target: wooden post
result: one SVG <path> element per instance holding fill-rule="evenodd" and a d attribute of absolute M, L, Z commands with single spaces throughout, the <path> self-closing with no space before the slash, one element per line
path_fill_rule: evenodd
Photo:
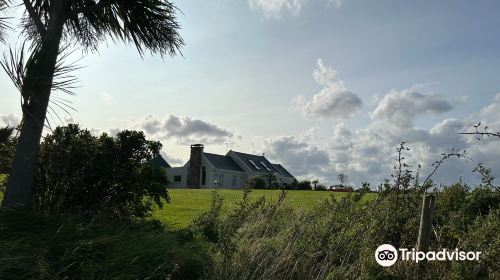
<path fill-rule="evenodd" d="M 419 233 L 417 244 L 417 251 L 427 252 L 430 244 L 430 239 L 432 228 L 432 223 L 433 213 L 435 209 L 435 199 L 434 195 L 424 195 L 420 222 Z"/>

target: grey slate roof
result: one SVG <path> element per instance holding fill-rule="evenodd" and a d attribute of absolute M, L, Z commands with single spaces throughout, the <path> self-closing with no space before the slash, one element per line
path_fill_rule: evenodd
<path fill-rule="evenodd" d="M 165 159 L 160 155 L 159 155 L 156 157 L 151 161 L 152 165 L 156 167 L 171 168 L 171 167 Z"/>
<path fill-rule="evenodd" d="M 295 177 L 289 173 L 281 164 L 272 164 L 275 169 L 277 169 L 280 174 L 286 177 L 293 178 Z"/>
<path fill-rule="evenodd" d="M 210 161 L 215 168 L 225 170 L 236 171 L 243 172 L 243 171 L 234 161 L 230 156 L 226 156 L 208 153 L 203 153 L 207 160 Z"/>
<path fill-rule="evenodd" d="M 265 173 L 274 173 L 279 172 L 264 156 L 260 156 L 249 154 L 242 153 L 233 151 L 243 162 L 249 169 L 256 172 Z M 250 161 L 250 160 L 254 162 L 260 169 L 255 168 L 251 162 Z M 271 171 L 267 170 L 266 165 L 270 170 Z M 262 164 L 264 162 L 265 166 Z"/>

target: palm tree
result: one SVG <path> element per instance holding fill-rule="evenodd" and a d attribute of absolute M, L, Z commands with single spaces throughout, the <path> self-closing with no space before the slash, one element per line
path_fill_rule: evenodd
<path fill-rule="evenodd" d="M 312 182 L 313 186 L 314 184 L 314 189 L 316 189 L 316 187 L 319 182 L 319 180 L 318 179 L 314 179 Z"/>
<path fill-rule="evenodd" d="M 174 56 L 184 44 L 178 32 L 180 27 L 176 19 L 177 8 L 167 0 L 23 0 L 25 12 L 21 21 L 22 33 L 31 44 L 28 59 L 24 60 L 23 51 L 17 61 L 13 58 L 9 63 L 6 58 L 2 65 L 20 91 L 22 98 L 23 121 L 3 203 L 4 207 L 31 206 L 34 170 L 40 146 L 40 141 L 45 121 L 52 89 L 63 89 L 71 81 L 57 81 L 58 77 L 71 69 L 63 67 L 60 60 L 65 45 L 76 44 L 87 51 L 96 51 L 99 44 L 109 37 L 114 41 L 123 41 L 134 45 L 141 56 L 147 51 L 160 54 L 163 58 L 166 54 Z"/>

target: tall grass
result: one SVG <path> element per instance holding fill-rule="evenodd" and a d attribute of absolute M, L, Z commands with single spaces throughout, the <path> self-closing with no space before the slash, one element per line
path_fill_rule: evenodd
<path fill-rule="evenodd" d="M 167 279 L 199 279 L 209 258 L 202 242 L 196 239 L 188 232 L 167 232 L 160 225 L 153 223 L 127 221 L 102 221 L 83 218 L 58 216 L 45 216 L 29 213 L 0 210 L 0 279 Z"/>
<path fill-rule="evenodd" d="M 422 191 L 415 189 L 398 193 L 392 192 L 383 193 L 371 201 L 362 200 L 362 194 L 349 195 L 339 200 L 331 199 L 308 211 L 287 207 L 283 202 L 286 198 L 285 193 L 275 204 L 262 201 L 250 203 L 245 194 L 237 209 L 226 216 L 218 215 L 223 201 L 215 194 L 212 209 L 195 221 L 192 228 L 205 235 L 212 244 L 214 264 L 206 274 L 207 279 L 356 279 L 500 279 L 500 194 L 485 188 L 470 192 L 458 185 L 458 191 L 464 198 L 461 205 L 453 204 L 455 198 L 447 190 L 437 193 L 438 200 L 441 210 L 436 213 L 434 231 L 440 233 L 442 237 L 433 236 L 431 249 L 456 248 L 483 252 L 481 262 L 429 262 L 423 265 L 400 261 L 390 268 L 383 268 L 376 263 L 374 255 L 376 249 L 380 244 L 388 243 L 398 247 L 414 248 L 417 238 Z M 442 205 L 454 205 L 454 209 L 447 209 Z"/>

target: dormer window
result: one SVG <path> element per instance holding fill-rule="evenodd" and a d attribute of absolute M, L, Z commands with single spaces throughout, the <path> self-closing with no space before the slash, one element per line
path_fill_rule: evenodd
<path fill-rule="evenodd" d="M 252 160 L 248 160 L 253 166 L 255 169 L 260 170 L 261 168 Z"/>
<path fill-rule="evenodd" d="M 264 162 L 260 161 L 260 164 L 265 167 L 266 170 L 268 171 L 272 171 Z"/>

